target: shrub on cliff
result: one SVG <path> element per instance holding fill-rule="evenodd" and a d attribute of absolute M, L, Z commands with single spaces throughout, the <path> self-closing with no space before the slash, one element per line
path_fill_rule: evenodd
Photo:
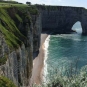
<path fill-rule="evenodd" d="M 1 58 L 0 59 L 0 65 L 2 65 L 6 63 L 8 57 L 9 56 L 5 55 Z"/>
<path fill-rule="evenodd" d="M 26 2 L 27 5 L 31 5 L 31 2 Z"/>
<path fill-rule="evenodd" d="M 64 76 L 58 73 L 55 73 L 57 74 L 53 76 L 53 74 L 51 74 L 51 76 L 49 80 L 50 81 L 45 82 L 45 84 L 43 84 L 40 86 L 32 86 L 35 87 L 87 87 L 87 65 L 83 67 L 81 68 L 83 69 L 81 69 L 79 74 L 72 74 L 72 76 L 68 77 L 69 76 Z"/>
<path fill-rule="evenodd" d="M 0 87 L 16 87 L 12 81 L 11 81 L 7 78 L 3 76 L 0 76 Z"/>

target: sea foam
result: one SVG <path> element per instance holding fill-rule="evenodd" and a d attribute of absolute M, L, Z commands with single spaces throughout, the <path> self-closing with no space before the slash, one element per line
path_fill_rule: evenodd
<path fill-rule="evenodd" d="M 44 43 L 45 48 L 44 49 L 44 54 L 45 52 L 44 59 L 44 76 L 43 79 L 45 84 L 47 81 L 46 82 L 47 78 L 46 80 L 47 74 L 47 65 L 46 61 L 48 57 L 48 52 L 49 54 L 48 50 L 50 38 L 50 34 L 46 39 Z"/>

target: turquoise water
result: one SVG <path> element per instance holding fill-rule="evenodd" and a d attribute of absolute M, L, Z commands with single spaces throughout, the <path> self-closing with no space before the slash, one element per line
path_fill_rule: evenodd
<path fill-rule="evenodd" d="M 72 73 L 75 73 L 77 69 L 77 73 L 81 68 L 81 67 L 85 66 L 87 63 L 87 36 L 82 36 L 79 34 L 62 34 L 60 35 L 51 35 L 50 38 L 47 57 L 46 64 L 47 62 L 47 68 L 48 76 L 51 72 L 52 73 L 54 74 L 56 70 L 61 73 L 64 74 L 65 74 L 66 70 L 70 71 L 71 67 L 72 69 Z"/>

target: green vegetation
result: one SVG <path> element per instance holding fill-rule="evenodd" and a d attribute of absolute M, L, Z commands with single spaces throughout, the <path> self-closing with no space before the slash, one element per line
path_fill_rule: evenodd
<path fill-rule="evenodd" d="M 28 4 L 24 4 L 13 1 L 0 1 L 0 7 L 13 7 L 13 6 L 20 10 L 21 11 L 29 11 L 31 13 L 29 14 L 36 15 L 38 14 L 38 10 L 36 6 L 34 5 L 28 5 L 32 3 L 28 2 Z"/>
<path fill-rule="evenodd" d="M 15 5 L 16 7 L 19 7 L 19 8 L 16 9 L 20 10 L 23 13 L 29 12 L 31 15 L 38 15 L 38 10 L 37 7 L 33 5 L 29 6 L 28 5 Z M 20 6 L 20 7 L 19 6 Z"/>
<path fill-rule="evenodd" d="M 83 67 L 81 68 L 83 69 L 81 69 L 79 74 L 72 74 L 72 76 L 68 77 L 69 76 L 65 76 L 60 73 L 57 72 L 56 75 L 53 76 L 53 74 L 49 75 L 53 77 L 48 81 L 45 83 L 44 82 L 41 86 L 37 86 L 35 85 L 32 87 L 87 87 L 87 65 Z"/>
<path fill-rule="evenodd" d="M 20 35 L 22 38 L 22 35 L 19 31 L 14 22 L 8 14 L 6 10 L 2 8 L 0 8 L 0 30 L 3 34 L 7 43 L 10 47 L 14 47 L 17 48 L 21 43 L 20 39 L 19 38 Z M 18 34 L 18 35 L 17 36 L 17 34 Z"/>
<path fill-rule="evenodd" d="M 38 14 L 38 11 L 36 6 L 33 5 L 29 8 L 28 9 L 30 13 L 30 14 L 34 15 Z"/>
<path fill-rule="evenodd" d="M 9 3 L 14 4 L 18 4 L 18 2 L 14 1 L 10 1 L 0 0 L 0 4 L 3 3 Z"/>
<path fill-rule="evenodd" d="M 2 0 L 1 2 L 0 0 L 0 7 L 4 7 L 8 6 L 6 7 L 18 5 L 22 5 L 22 3 L 19 3 L 15 1 L 6 1 Z"/>
<path fill-rule="evenodd" d="M 23 24 L 23 20 L 27 19 L 29 23 L 31 23 L 31 19 L 30 14 L 33 15 L 37 15 L 38 13 L 38 11 L 36 7 L 35 6 L 31 6 L 29 7 L 28 5 L 16 3 L 16 1 L 14 4 L 13 0 L 11 4 L 9 1 L 10 4 L 7 3 L 7 2 L 2 4 L 4 4 L 3 6 L 0 2 L 0 30 L 3 34 L 5 38 L 7 44 L 8 44 L 10 48 L 17 48 L 24 42 L 20 40 L 22 39 L 20 38 L 25 38 L 26 40 L 26 37 L 22 34 L 20 32 L 17 25 L 21 23 Z M 14 20 L 12 17 L 13 16 L 16 18 Z M 15 12 L 14 14 L 14 10 L 15 8 Z M 10 14 L 11 14 L 13 15 L 9 15 Z M 12 13 L 13 10 L 13 14 Z"/>
<path fill-rule="evenodd" d="M 23 22 L 22 18 L 17 14 L 15 14 L 16 18 L 21 22 Z"/>
<path fill-rule="evenodd" d="M 10 51 L 14 49 L 16 49 L 24 43 L 25 44 L 26 44 L 27 36 L 26 38 L 28 30 L 26 28 L 26 23 L 30 24 L 29 25 L 30 28 L 31 22 L 31 15 L 38 15 L 38 11 L 36 7 L 32 5 L 33 6 L 29 6 L 25 4 L 20 4 L 15 2 L 15 4 L 12 0 L 12 4 L 10 1 L 9 3 L 9 5 L 7 1 L 3 1 L 1 2 L 0 0 L 0 31 L 4 36 L 6 42 L 11 50 Z M 0 65 L 1 65 L 5 64 L 7 60 L 7 56 L 2 57 L 4 58 L 0 58 Z M 19 30 L 19 26 L 21 26 L 20 28 Z M 22 30 L 20 29 L 23 28 Z M 1 45 L 0 47 L 2 47 Z M 24 29 L 26 30 L 23 30 Z"/>
<path fill-rule="evenodd" d="M 12 81 L 11 81 L 7 78 L 3 76 L 0 76 L 0 87 L 16 87 Z"/>
<path fill-rule="evenodd" d="M 6 55 L 5 54 L 3 58 L 0 58 L 0 66 L 6 63 L 8 56 Z"/>

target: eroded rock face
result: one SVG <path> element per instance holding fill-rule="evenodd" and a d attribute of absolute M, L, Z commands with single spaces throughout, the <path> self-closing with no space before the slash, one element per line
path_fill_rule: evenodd
<path fill-rule="evenodd" d="M 4 57 L 4 55 L 9 53 L 9 49 L 5 41 L 5 39 L 2 33 L 0 31 L 0 58 L 3 57 Z"/>
<path fill-rule="evenodd" d="M 40 44 L 40 40 L 42 28 L 42 24 L 41 17 L 42 19 L 41 14 L 39 14 L 39 16 L 32 15 L 32 22 L 34 23 L 34 20 L 36 20 L 35 25 L 33 24 L 34 26 L 33 31 L 33 58 L 34 58 L 38 55 L 39 51 Z"/>
<path fill-rule="evenodd" d="M 32 18 L 31 25 L 26 18 L 26 21 L 25 19 L 23 23 L 19 23 L 19 29 L 20 31 L 24 29 L 27 31 L 25 31 L 26 37 L 25 41 L 24 39 L 23 42 L 24 40 L 23 44 L 16 49 L 10 49 L 8 45 L 7 45 L 3 34 L 1 32 L 0 35 L 0 59 L 3 59 L 5 57 L 6 57 L 5 60 L 2 60 L 4 61 L 1 65 L 1 62 L 0 63 L 0 75 L 6 76 L 7 77 L 13 81 L 16 85 L 20 87 L 21 86 L 27 86 L 29 84 L 29 80 L 31 76 L 32 72 L 33 57 L 33 53 L 39 50 L 40 40 L 41 29 L 41 25 L 40 22 L 41 24 L 40 20 L 41 21 L 40 17 L 41 19 L 40 15 L 32 15 L 31 18 Z M 1 60 L 0 60 L 1 61 L 3 61 Z"/>

